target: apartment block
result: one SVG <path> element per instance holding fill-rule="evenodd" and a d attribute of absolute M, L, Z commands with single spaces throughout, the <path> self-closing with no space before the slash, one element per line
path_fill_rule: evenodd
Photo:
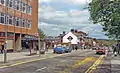
<path fill-rule="evenodd" d="M 0 44 L 5 43 L 3 42 L 7 42 L 7 49 L 10 50 L 21 50 L 22 48 L 21 43 L 22 45 L 22 39 L 23 39 L 27 36 L 31 37 L 35 36 L 33 35 L 38 32 L 38 0 L 0 0 Z M 5 41 L 5 32 L 7 32 L 7 41 Z"/>

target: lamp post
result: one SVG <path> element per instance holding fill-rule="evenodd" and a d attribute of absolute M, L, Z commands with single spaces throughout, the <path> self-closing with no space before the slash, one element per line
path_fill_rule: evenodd
<path fill-rule="evenodd" d="M 7 20 L 8 18 L 7 16 L 6 19 L 4 21 L 6 22 L 5 27 L 5 42 L 4 46 L 5 44 L 4 51 L 4 63 L 8 62 L 7 61 L 7 37 L 8 33 L 7 35 L 8 30 L 7 26 L 8 22 Z M 8 6 L 6 9 L 6 15 L 8 15 Z M 9 3 L 6 1 L 5 4 L 7 7 Z"/>

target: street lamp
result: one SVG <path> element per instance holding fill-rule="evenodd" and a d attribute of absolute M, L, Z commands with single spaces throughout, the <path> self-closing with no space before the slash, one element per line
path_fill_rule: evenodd
<path fill-rule="evenodd" d="M 5 18 L 7 19 L 3 20 L 6 22 L 5 27 L 5 42 L 4 46 L 5 44 L 4 51 L 4 63 L 8 62 L 7 61 L 7 37 L 8 33 L 7 35 L 8 30 L 7 23 L 8 25 L 8 20 L 7 22 L 8 17 Z M 8 7 L 5 8 L 7 8 L 6 11 L 6 15 L 8 15 Z M 5 4 L 7 7 L 9 3 L 6 1 Z"/>

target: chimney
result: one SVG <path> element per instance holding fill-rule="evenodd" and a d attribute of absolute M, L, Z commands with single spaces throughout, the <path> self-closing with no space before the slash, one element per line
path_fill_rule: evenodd
<path fill-rule="evenodd" d="M 65 33 L 67 32 L 63 31 L 63 35 L 67 34 Z"/>
<path fill-rule="evenodd" d="M 75 30 L 75 33 L 78 33 L 78 30 Z"/>
<path fill-rule="evenodd" d="M 74 29 L 71 29 L 71 32 L 74 33 Z"/>

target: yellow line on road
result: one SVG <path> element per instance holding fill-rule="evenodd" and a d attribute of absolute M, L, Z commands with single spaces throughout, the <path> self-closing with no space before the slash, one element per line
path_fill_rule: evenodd
<path fill-rule="evenodd" d="M 81 66 L 81 65 L 85 65 L 84 64 L 92 61 L 95 60 L 95 57 L 89 57 L 85 58 L 85 59 L 81 61 L 82 60 L 77 60 L 76 59 L 75 64 L 71 65 L 70 67 L 65 69 L 65 70 L 57 72 L 60 73 L 71 73 L 71 70 L 74 69 L 75 69 Z"/>
<path fill-rule="evenodd" d="M 102 61 L 101 61 L 104 56 L 105 55 L 101 55 L 93 64 L 93 65 L 89 67 L 87 71 L 84 73 L 94 73 L 91 71 L 95 70 L 98 65 L 101 64 Z"/>
<path fill-rule="evenodd" d="M 21 62 L 17 62 L 13 64 L 9 65 L 0 66 L 0 69 L 5 68 L 11 67 L 23 64 L 33 62 L 45 59 L 50 58 L 52 58 L 64 55 L 65 54 L 59 54 L 61 55 L 54 56 L 43 58 L 39 58 L 32 60 Z"/>

